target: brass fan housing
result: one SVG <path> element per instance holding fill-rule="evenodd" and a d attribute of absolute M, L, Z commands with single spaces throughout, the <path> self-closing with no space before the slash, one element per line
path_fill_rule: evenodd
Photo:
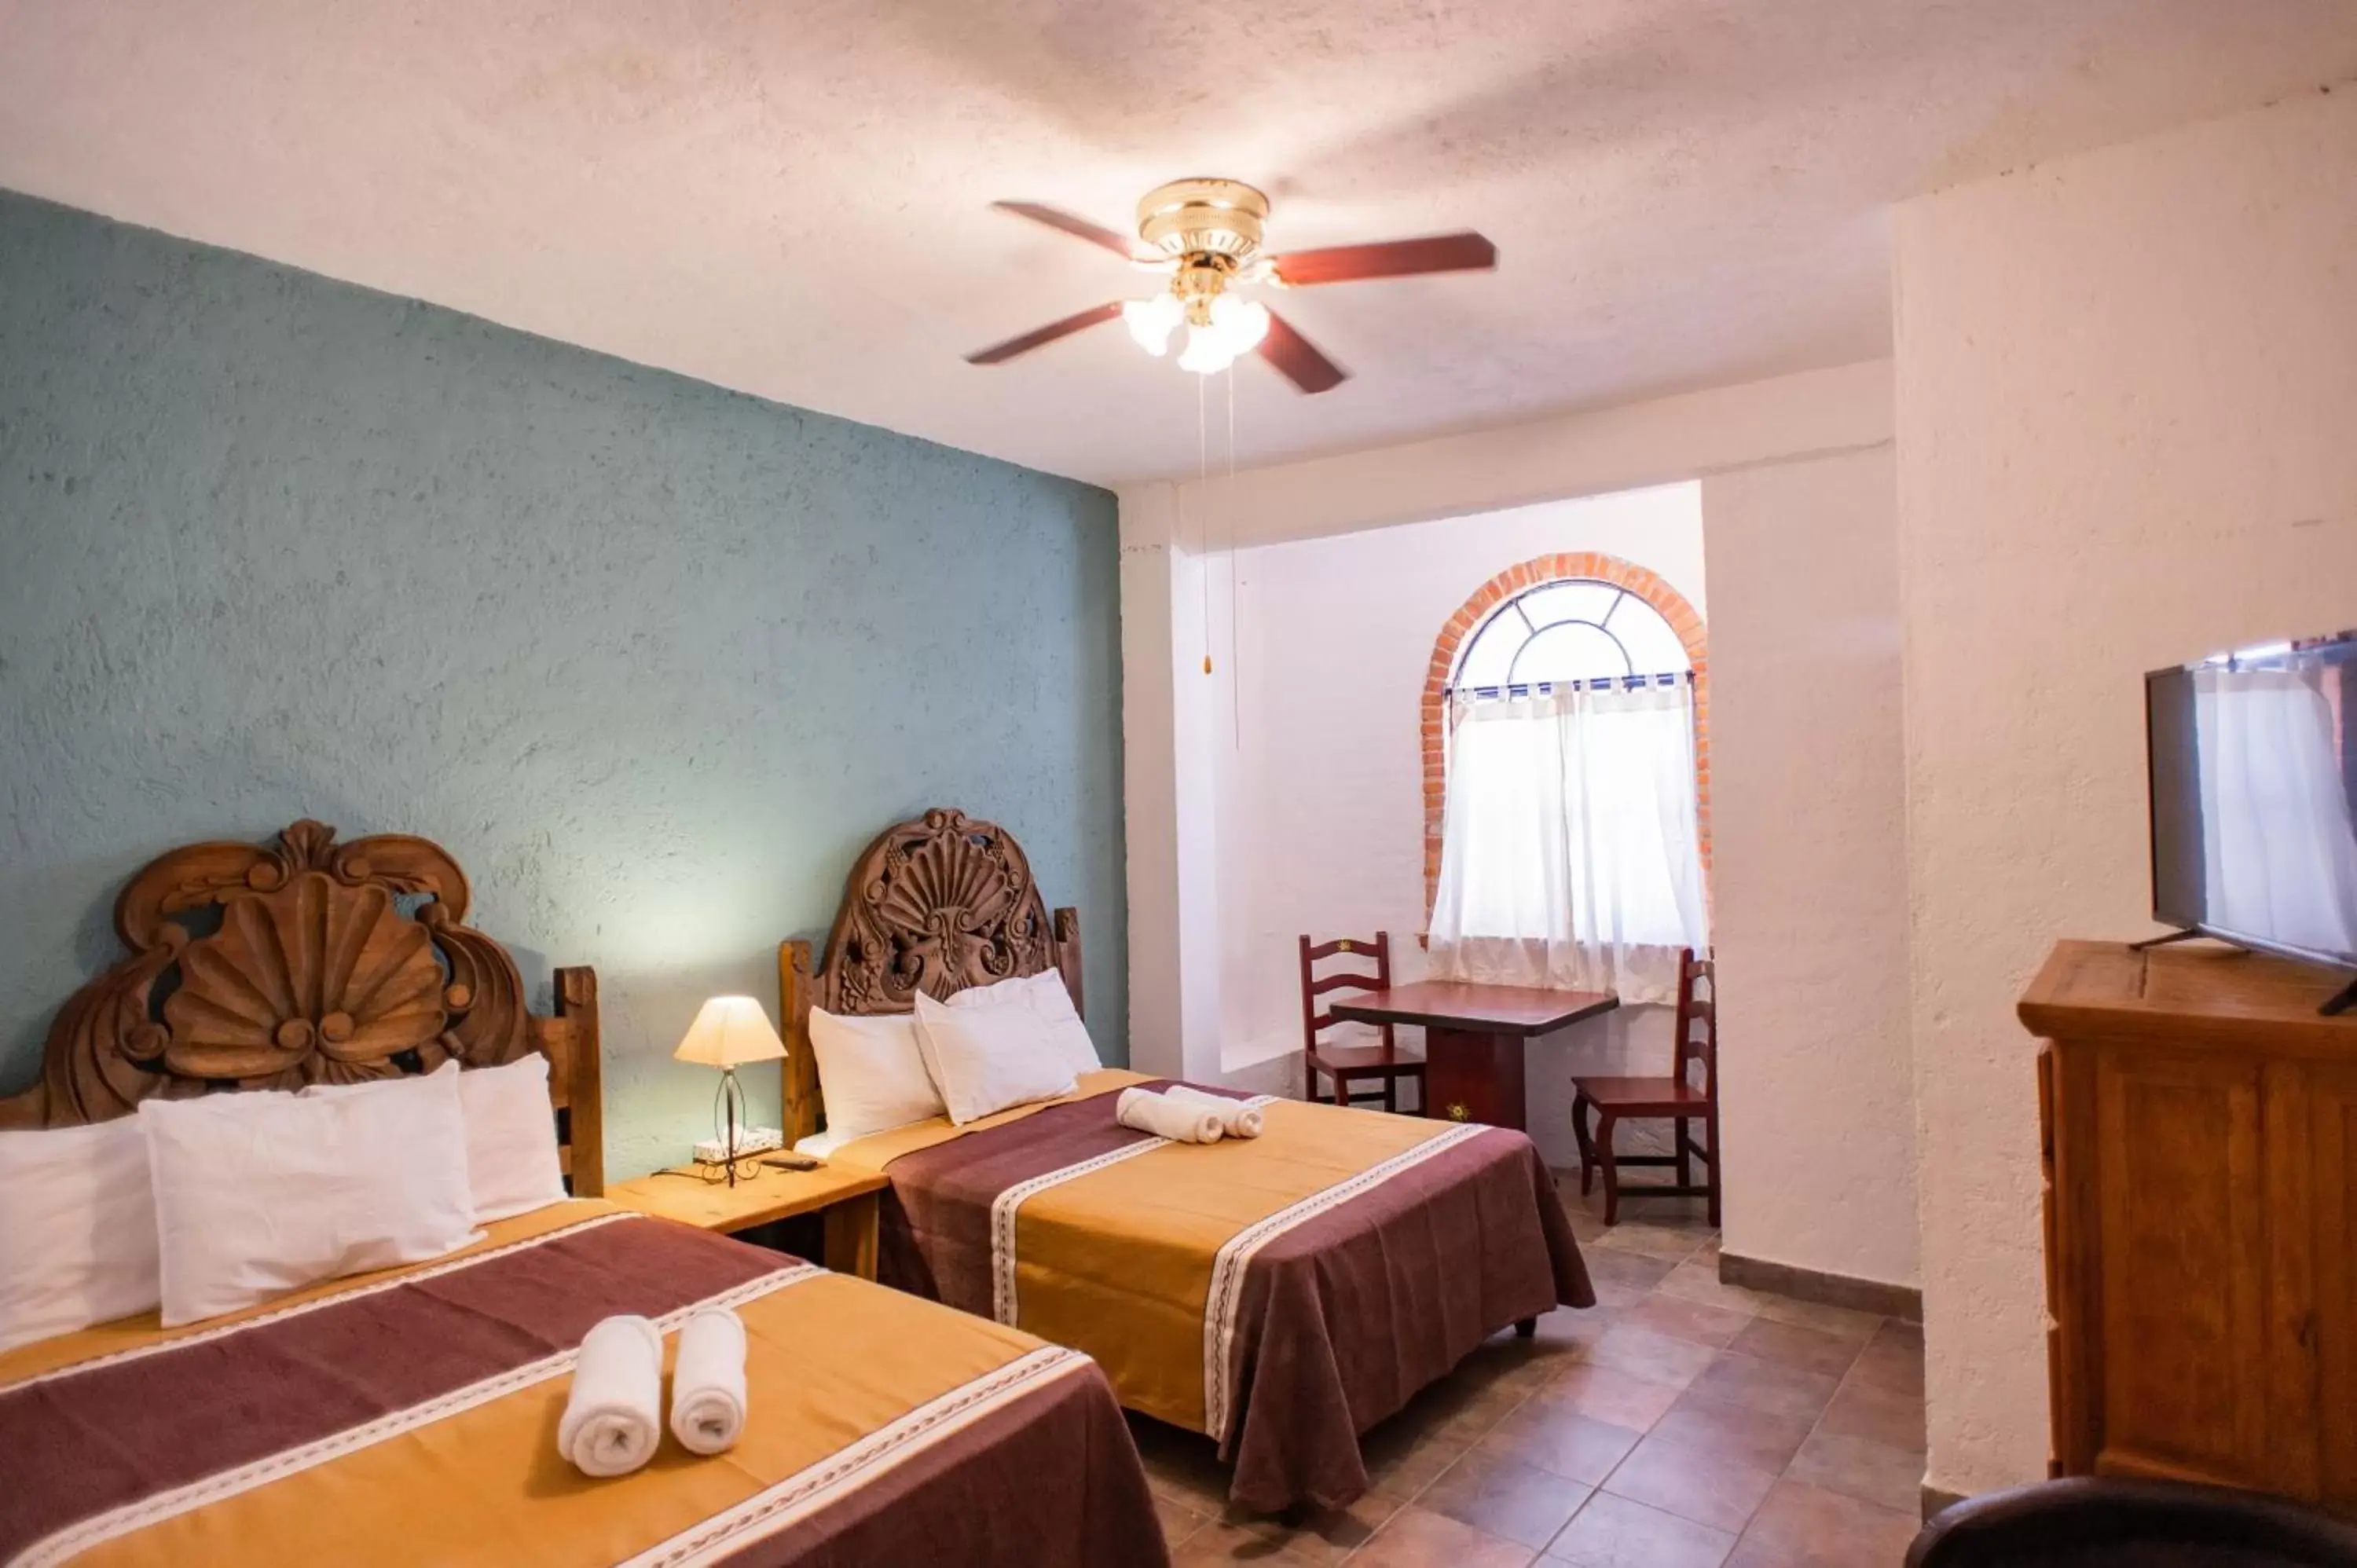
<path fill-rule="evenodd" d="M 1232 263 L 1243 263 L 1259 251 L 1270 201 L 1260 190 L 1238 181 L 1214 178 L 1193 178 L 1170 182 L 1148 193 L 1137 205 L 1138 232 L 1146 242 L 1170 258 L 1222 257 Z"/>

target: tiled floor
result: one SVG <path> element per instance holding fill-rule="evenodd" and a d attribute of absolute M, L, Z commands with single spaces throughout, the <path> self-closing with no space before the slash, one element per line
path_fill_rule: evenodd
<path fill-rule="evenodd" d="M 1921 1332 L 1906 1324 L 1721 1285 L 1717 1277 L 1717 1237 L 1682 1199 L 1624 1204 L 1622 1224 L 1607 1232 L 1573 1182 L 1565 1193 L 1602 1301 L 1595 1309 L 1553 1313 L 1528 1343 L 1503 1334 L 1364 1441 L 1374 1489 L 1346 1509 L 1293 1521 L 1233 1515 L 1223 1507 L 1226 1481 L 1206 1439 L 1138 1418 L 1134 1423 L 1178 1568 L 1224 1562 L 1339 1563 L 1374 1568 L 1896 1568 L 1916 1530 L 1923 1440 Z"/>

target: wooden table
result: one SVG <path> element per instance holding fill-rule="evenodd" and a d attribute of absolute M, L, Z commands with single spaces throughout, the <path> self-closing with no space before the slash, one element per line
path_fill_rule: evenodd
<path fill-rule="evenodd" d="M 1338 998 L 1329 1005 L 1333 1017 L 1373 1024 L 1417 1025 L 1426 1031 L 1425 1113 L 1519 1130 L 1526 1128 L 1523 1041 L 1616 1009 L 1620 1000 L 1611 993 L 1427 981 Z"/>
<path fill-rule="evenodd" d="M 823 1266 L 871 1281 L 876 1275 L 878 1215 L 877 1196 L 889 1183 L 881 1174 L 823 1164 L 815 1170 L 797 1173 L 762 1165 L 757 1174 L 732 1186 L 674 1174 L 659 1173 L 608 1187 L 603 1197 L 622 1207 L 709 1230 L 732 1233 L 808 1213 L 823 1212 Z"/>

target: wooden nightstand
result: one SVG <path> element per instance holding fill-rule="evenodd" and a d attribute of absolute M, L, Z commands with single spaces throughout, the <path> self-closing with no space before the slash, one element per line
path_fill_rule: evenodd
<path fill-rule="evenodd" d="M 795 1172 L 762 1165 L 757 1175 L 731 1186 L 661 1173 L 607 1187 L 604 1197 L 621 1207 L 710 1230 L 731 1233 L 807 1213 L 823 1213 L 823 1265 L 834 1271 L 874 1280 L 877 1267 L 878 1195 L 889 1183 L 882 1175 L 822 1164 L 815 1171 Z"/>

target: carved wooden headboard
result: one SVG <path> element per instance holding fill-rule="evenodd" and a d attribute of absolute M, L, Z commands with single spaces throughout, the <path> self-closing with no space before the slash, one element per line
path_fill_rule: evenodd
<path fill-rule="evenodd" d="M 471 895 L 462 869 L 438 844 L 410 835 L 377 835 L 338 845 L 333 829 L 307 819 L 284 829 L 272 847 L 221 841 L 182 846 L 155 860 L 131 879 L 116 900 L 113 923 L 129 955 L 76 993 L 50 1026 L 38 1084 L 0 1102 L 0 1127 L 59 1127 L 113 1120 L 151 1097 L 181 1098 L 228 1089 L 286 1089 L 429 1071 L 454 1057 L 466 1067 L 502 1065 L 535 1049 L 549 1057 L 562 1158 L 577 1197 L 601 1193 L 603 1166 L 596 973 L 587 967 L 556 970 L 554 1017 L 529 1014 L 517 965 L 496 941 L 463 925 Z"/>
<path fill-rule="evenodd" d="M 861 854 L 847 879 L 844 899 L 817 967 L 808 940 L 788 940 L 780 947 L 780 1014 L 789 1055 L 784 1066 L 786 1135 L 790 1142 L 819 1131 L 822 1103 L 818 1072 L 809 1042 L 808 1017 L 812 1005 L 842 1015 L 907 1013 L 918 990 L 944 1000 L 959 989 L 1053 969 L 1060 972 L 1077 1009 L 1083 1003 L 1078 910 L 1062 907 L 1049 917 L 1019 843 L 999 826 L 944 808 L 887 829 Z"/>

